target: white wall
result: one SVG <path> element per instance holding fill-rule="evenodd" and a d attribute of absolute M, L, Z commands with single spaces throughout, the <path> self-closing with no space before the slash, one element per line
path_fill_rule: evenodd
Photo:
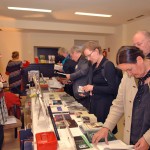
<path fill-rule="evenodd" d="M 108 36 L 106 36 L 106 42 L 105 40 L 106 45 L 106 49 L 108 47 L 110 48 L 110 52 L 108 52 L 108 56 L 110 60 L 112 60 L 115 64 L 116 60 L 115 61 L 116 54 L 117 52 L 120 47 L 124 45 L 132 45 L 132 38 L 135 33 L 140 30 L 146 30 L 150 32 L 150 17 L 146 17 L 148 18 L 141 19 L 133 22 L 130 22 L 130 23 L 118 26 L 116 26 L 116 29 L 115 34 Z"/>
<path fill-rule="evenodd" d="M 135 32 L 139 30 L 146 30 L 150 31 L 150 17 L 149 17 L 142 19 L 122 25 L 118 26 L 115 27 L 115 31 L 114 34 L 110 35 L 100 36 L 89 35 L 69 34 L 64 34 L 44 33 L 30 33 L 22 32 L 24 33 L 18 32 L 11 32 L 1 31 L 0 34 L 0 52 L 3 56 L 3 58 L 0 58 L 0 72 L 5 73 L 5 70 L 8 60 L 11 59 L 11 55 L 12 51 L 17 50 L 19 51 L 21 56 L 19 57 L 23 60 L 28 60 L 32 63 L 33 63 L 34 57 L 34 46 L 58 47 L 62 46 L 67 48 L 68 49 L 72 47 L 75 39 L 78 40 L 98 40 L 102 48 L 110 48 L 110 52 L 108 52 L 108 58 L 115 63 L 115 59 L 117 51 L 122 45 L 131 45 L 132 43 L 132 38 Z"/>
<path fill-rule="evenodd" d="M 132 43 L 132 36 L 139 30 L 146 30 L 150 32 L 150 17 L 149 17 L 139 20 L 129 23 L 125 26 L 127 26 L 127 37 L 129 37 L 125 40 L 128 40 L 125 42 L 129 43 Z"/>
<path fill-rule="evenodd" d="M 110 52 L 108 52 L 108 58 L 115 63 L 116 52 L 121 45 L 122 45 L 123 35 L 123 27 L 122 26 L 118 26 L 117 28 L 116 26 L 116 30 L 114 35 L 110 35 L 106 37 L 106 47 L 109 48 L 110 48 Z"/>
<path fill-rule="evenodd" d="M 0 72 L 5 73 L 5 70 L 7 63 L 11 58 L 11 53 L 16 50 L 20 52 L 20 58 L 23 60 L 29 60 L 32 64 L 34 61 L 34 46 L 57 47 L 64 47 L 68 49 L 69 49 L 73 46 L 74 42 L 74 40 L 98 40 L 103 49 L 104 46 L 105 48 L 105 37 L 103 36 L 84 35 L 74 34 L 63 34 L 45 33 L 29 33 L 23 32 L 25 33 L 17 32 L 7 32 L 1 31 L 0 34 L 0 52 L 3 56 L 4 57 L 0 58 Z"/>

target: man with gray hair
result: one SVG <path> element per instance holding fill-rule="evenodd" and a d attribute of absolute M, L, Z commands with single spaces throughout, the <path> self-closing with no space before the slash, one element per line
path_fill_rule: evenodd
<path fill-rule="evenodd" d="M 88 84 L 89 80 L 89 75 L 90 71 L 89 70 L 90 68 L 88 60 L 83 56 L 82 55 L 82 47 L 80 46 L 73 46 L 70 51 L 70 55 L 73 61 L 77 62 L 77 64 L 75 68 L 75 72 L 74 73 L 68 74 L 66 75 L 67 79 L 72 81 L 73 83 L 73 90 L 74 96 L 79 103 L 80 103 L 89 110 L 89 93 L 87 93 L 83 92 L 82 87 Z"/>
<path fill-rule="evenodd" d="M 134 36 L 133 37 L 133 45 L 137 47 L 143 51 L 144 55 L 148 57 L 149 59 L 150 57 L 150 32 L 143 30 L 136 32 Z"/>

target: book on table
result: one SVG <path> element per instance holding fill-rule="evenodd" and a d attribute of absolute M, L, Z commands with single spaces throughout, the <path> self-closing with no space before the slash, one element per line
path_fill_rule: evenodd
<path fill-rule="evenodd" d="M 54 114 L 54 120 L 57 121 L 62 121 L 63 120 L 63 116 L 64 116 L 65 120 L 71 119 L 71 117 L 69 113 L 65 113 L 62 115 L 63 114 Z"/>
<path fill-rule="evenodd" d="M 100 129 L 103 125 L 103 123 L 101 122 L 97 122 L 95 123 L 84 123 L 80 125 L 81 130 L 85 133 L 85 132 L 92 131 L 96 131 L 100 130 Z"/>
<path fill-rule="evenodd" d="M 62 101 L 60 100 L 52 100 L 53 105 L 62 105 Z"/>
<path fill-rule="evenodd" d="M 92 148 L 91 144 L 90 144 L 86 138 L 87 137 L 81 136 L 78 136 L 74 137 L 74 139 L 76 147 L 77 150 L 87 149 Z"/>
<path fill-rule="evenodd" d="M 51 105 L 51 109 L 53 114 L 58 113 L 62 113 L 69 112 L 68 108 L 62 105 L 59 106 L 55 105 Z"/>
<path fill-rule="evenodd" d="M 56 114 L 52 115 L 54 116 L 54 118 L 57 128 L 62 129 L 62 128 L 66 128 L 67 125 L 70 129 L 71 128 L 78 127 L 78 125 L 74 119 L 72 119 L 69 113 L 64 113 L 62 114 Z"/>

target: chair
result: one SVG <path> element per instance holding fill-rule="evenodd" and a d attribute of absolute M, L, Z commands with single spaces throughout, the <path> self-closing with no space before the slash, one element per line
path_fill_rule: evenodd
<path fill-rule="evenodd" d="M 23 109 L 21 105 L 21 96 L 19 94 L 15 94 L 11 92 L 7 91 L 8 92 L 4 92 L 6 105 L 7 107 L 9 116 L 15 116 L 17 119 L 21 119 L 22 125 L 21 129 L 22 128 L 24 128 L 24 114 Z"/>
<path fill-rule="evenodd" d="M 21 107 L 20 104 L 21 104 L 19 95 L 12 93 L 8 91 L 6 92 L 5 93 L 5 100 L 7 107 L 9 116 L 12 116 L 16 118 L 17 122 L 12 124 L 8 124 L 4 126 L 4 130 L 5 128 L 8 129 L 14 128 L 15 139 L 16 137 L 17 139 L 17 128 L 19 127 L 24 128 L 24 118 L 23 111 L 21 111 Z M 21 120 L 21 121 L 19 120 L 20 118 Z"/>

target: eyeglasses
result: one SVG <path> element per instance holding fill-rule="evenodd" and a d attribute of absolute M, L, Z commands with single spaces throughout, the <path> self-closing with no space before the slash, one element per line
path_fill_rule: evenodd
<path fill-rule="evenodd" d="M 90 57 L 91 57 L 92 53 L 96 50 L 93 51 L 88 55 L 84 57 L 87 59 Z"/>

